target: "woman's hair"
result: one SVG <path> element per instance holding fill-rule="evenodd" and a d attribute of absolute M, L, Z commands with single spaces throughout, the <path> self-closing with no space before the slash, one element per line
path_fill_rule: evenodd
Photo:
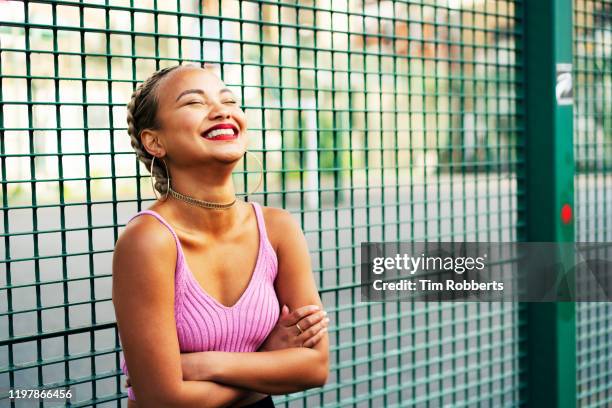
<path fill-rule="evenodd" d="M 132 94 L 131 99 L 127 105 L 127 117 L 128 131 L 131 141 L 131 145 L 135 150 L 138 160 L 140 160 L 155 178 L 155 188 L 162 196 L 166 194 L 168 185 L 168 176 L 166 173 L 166 169 L 159 158 L 155 161 L 153 170 L 151 164 L 153 156 L 145 149 L 140 136 L 141 132 L 145 129 L 159 129 L 159 124 L 157 118 L 158 101 L 157 88 L 161 79 L 174 70 L 182 66 L 189 66 L 200 67 L 195 64 L 187 64 L 185 65 L 176 65 L 164 68 L 155 72 L 138 86 Z M 203 64 L 201 68 L 206 68 Z"/>

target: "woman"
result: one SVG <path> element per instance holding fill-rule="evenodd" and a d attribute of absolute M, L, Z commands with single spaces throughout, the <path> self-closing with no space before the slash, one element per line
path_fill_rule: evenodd
<path fill-rule="evenodd" d="M 287 393 L 324 385 L 329 369 L 327 319 L 313 279 L 307 244 L 300 226 L 287 211 L 236 199 L 231 171 L 246 152 L 248 141 L 246 117 L 232 93 L 210 69 L 188 64 L 161 69 L 137 88 L 128 106 L 128 129 L 136 154 L 156 178 L 155 189 L 163 196 L 150 207 L 132 218 L 117 241 L 113 257 L 113 301 L 125 360 L 122 367 L 130 382 L 128 407 L 273 406 L 270 395 Z"/>

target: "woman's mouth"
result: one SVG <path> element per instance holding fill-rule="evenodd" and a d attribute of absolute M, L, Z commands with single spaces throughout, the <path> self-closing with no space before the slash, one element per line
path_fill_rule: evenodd
<path fill-rule="evenodd" d="M 213 141 L 230 140 L 237 139 L 239 131 L 235 126 L 231 125 L 227 125 L 223 124 L 224 125 L 219 125 L 212 128 L 212 130 L 205 131 L 202 135 L 205 139 Z"/>
<path fill-rule="evenodd" d="M 206 139 L 212 141 L 227 140 L 232 140 L 237 138 L 239 136 L 231 129 L 218 129 L 210 132 L 202 136 Z"/>

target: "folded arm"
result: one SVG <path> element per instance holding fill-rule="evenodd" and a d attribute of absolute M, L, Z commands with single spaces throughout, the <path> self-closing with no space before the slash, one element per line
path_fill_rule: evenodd
<path fill-rule="evenodd" d="M 327 378 L 327 366 L 320 351 L 308 348 L 289 348 L 289 349 L 261 352 L 202 352 L 195 356 L 200 362 L 199 367 L 198 378 L 234 386 L 247 388 L 265 394 L 284 394 L 324 385 Z"/>

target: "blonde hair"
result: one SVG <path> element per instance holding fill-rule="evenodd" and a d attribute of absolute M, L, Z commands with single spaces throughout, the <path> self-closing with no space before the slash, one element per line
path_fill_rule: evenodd
<path fill-rule="evenodd" d="M 161 79 L 171 72 L 180 67 L 189 66 L 207 68 L 203 63 L 201 66 L 194 64 L 179 65 L 181 64 L 161 69 L 155 72 L 139 85 L 132 94 L 131 98 L 127 106 L 127 130 L 131 140 L 131 144 L 138 158 L 155 178 L 155 188 L 162 196 L 167 193 L 168 181 L 169 176 L 164 165 L 159 162 L 163 159 L 156 160 L 153 169 L 151 169 L 151 164 L 153 157 L 144 147 L 140 136 L 143 129 L 159 129 L 159 124 L 157 118 L 158 101 L 157 88 Z"/>

